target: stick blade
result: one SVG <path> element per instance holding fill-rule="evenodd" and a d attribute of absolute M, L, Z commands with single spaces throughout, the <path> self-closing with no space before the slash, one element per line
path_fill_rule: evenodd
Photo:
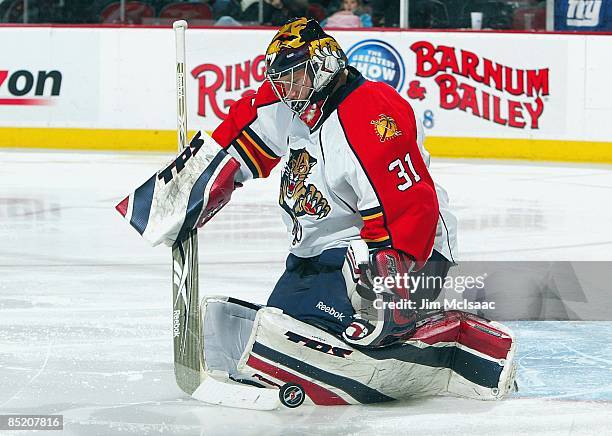
<path fill-rule="evenodd" d="M 193 398 L 209 404 L 244 409 L 268 411 L 277 409 L 281 405 L 279 397 L 278 390 L 272 389 L 262 388 L 217 380 L 210 376 L 206 376 L 202 382 L 192 395 Z"/>
<path fill-rule="evenodd" d="M 187 239 L 175 243 L 172 250 L 173 264 L 173 311 L 174 353 L 175 375 L 177 383 L 182 390 L 191 395 L 200 384 L 201 361 L 198 276 L 198 248 L 197 231 L 193 230 Z"/>

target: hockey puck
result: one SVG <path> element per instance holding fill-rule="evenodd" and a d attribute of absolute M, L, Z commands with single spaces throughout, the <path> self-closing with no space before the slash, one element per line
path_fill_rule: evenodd
<path fill-rule="evenodd" d="M 303 388 L 299 384 L 291 383 L 286 383 L 280 388 L 279 395 L 280 400 L 283 405 L 289 408 L 295 408 L 300 406 L 304 402 L 305 398 L 305 393 Z"/>

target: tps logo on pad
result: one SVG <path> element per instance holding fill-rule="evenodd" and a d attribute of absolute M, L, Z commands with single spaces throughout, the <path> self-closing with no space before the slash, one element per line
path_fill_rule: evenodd
<path fill-rule="evenodd" d="M 361 72 L 367 79 L 384 82 L 393 87 L 399 92 L 403 86 L 405 75 L 405 69 L 403 61 L 398 52 L 390 45 L 383 41 L 371 39 L 373 40 L 366 40 L 356 44 L 350 48 L 347 54 L 349 64 Z"/>

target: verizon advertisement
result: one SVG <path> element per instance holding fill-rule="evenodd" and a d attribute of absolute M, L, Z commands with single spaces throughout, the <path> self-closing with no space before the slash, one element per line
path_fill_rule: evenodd
<path fill-rule="evenodd" d="M 0 64 L 0 126 L 9 127 L 46 127 L 51 125 L 66 127 L 86 126 L 95 128 L 100 108 L 99 93 L 100 86 L 99 49 L 100 35 L 95 32 L 89 32 L 84 29 L 75 29 L 4 28 L 0 30 L 0 43 L 3 55 Z"/>
<path fill-rule="evenodd" d="M 54 100 L 47 97 L 57 97 L 60 95 L 62 76 L 61 72 L 57 70 L 32 72 L 24 69 L 14 71 L 0 70 L 0 90 L 6 82 L 7 97 L 0 98 L 0 105 L 45 105 L 52 104 Z M 50 88 L 47 93 L 45 91 L 47 80 L 51 83 Z"/>
<path fill-rule="evenodd" d="M 432 137 L 510 138 L 588 141 L 611 141 L 612 123 L 596 121 L 612 119 L 612 88 L 605 83 L 612 65 L 600 53 L 612 51 L 612 35 L 576 35 L 433 32 L 366 32 L 332 31 L 344 49 L 351 63 L 368 79 L 387 82 L 411 103 Z M 0 127 L 54 127 L 169 131 L 175 129 L 174 35 L 172 29 L 149 29 L 1 28 L 0 43 L 5 49 L 0 71 Z M 213 130 L 226 116 L 232 103 L 243 96 L 253 93 L 264 79 L 265 67 L 263 53 L 275 30 L 231 29 L 188 29 L 187 35 L 189 129 Z M 21 40 L 19 47 L 9 42 Z"/>

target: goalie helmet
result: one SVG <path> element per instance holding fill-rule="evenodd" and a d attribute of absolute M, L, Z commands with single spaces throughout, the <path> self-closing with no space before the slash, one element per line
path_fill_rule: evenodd
<path fill-rule="evenodd" d="M 266 77 L 271 83 L 275 93 L 291 110 L 300 116 L 311 103 L 327 100 L 339 77 L 339 73 L 345 69 L 347 64 L 347 57 L 335 39 L 325 33 L 317 22 L 302 17 L 291 20 L 280 28 L 267 49 L 266 54 Z"/>

